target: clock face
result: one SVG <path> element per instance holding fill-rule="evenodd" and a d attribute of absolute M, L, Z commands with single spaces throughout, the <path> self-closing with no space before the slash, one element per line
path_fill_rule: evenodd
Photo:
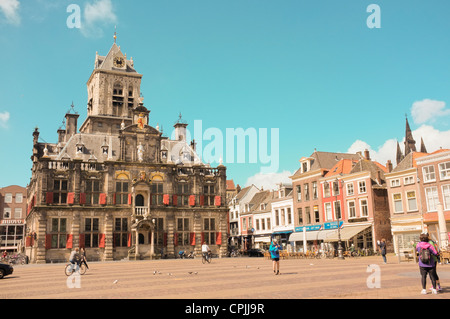
<path fill-rule="evenodd" d="M 125 66 L 125 61 L 123 57 L 118 57 L 114 58 L 114 59 L 113 63 L 115 67 L 121 68 Z"/>

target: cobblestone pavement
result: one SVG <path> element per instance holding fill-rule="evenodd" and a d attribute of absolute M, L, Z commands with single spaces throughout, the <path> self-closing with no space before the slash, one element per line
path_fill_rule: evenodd
<path fill-rule="evenodd" d="M 76 288 L 77 282 L 64 274 L 64 264 L 27 265 L 15 267 L 14 274 L 0 280 L 0 299 L 67 299 L 71 298 L 80 299 L 191 299 L 298 299 L 302 298 L 317 299 L 412 299 L 450 299 L 450 265 L 437 265 L 443 291 L 437 295 L 422 295 L 418 265 L 413 262 L 405 262 L 399 263 L 396 257 L 390 257 L 387 264 L 383 264 L 381 257 L 348 258 L 344 260 L 330 259 L 288 259 L 280 261 L 282 275 L 273 275 L 271 260 L 250 257 L 213 259 L 211 264 L 202 264 L 200 259 L 139 261 L 95 262 L 89 263 L 90 269 L 78 280 L 79 288 Z M 432 286 L 428 278 L 428 287 Z"/>

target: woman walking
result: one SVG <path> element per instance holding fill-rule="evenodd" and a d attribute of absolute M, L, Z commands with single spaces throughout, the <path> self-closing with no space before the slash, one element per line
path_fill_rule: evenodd
<path fill-rule="evenodd" d="M 279 273 L 279 267 L 280 269 L 279 262 L 280 254 L 279 252 L 281 248 L 281 246 L 277 243 L 277 239 L 274 238 L 269 249 L 270 255 L 271 253 L 271 258 L 273 262 L 273 270 L 275 275 L 278 275 Z"/>
<path fill-rule="evenodd" d="M 384 264 L 388 263 L 387 262 L 386 255 L 386 240 L 383 238 L 378 244 L 380 249 Z"/>
<path fill-rule="evenodd" d="M 429 243 L 429 239 L 428 234 L 422 233 L 420 236 L 420 242 L 417 244 L 416 249 L 419 254 L 419 266 L 421 277 L 422 289 L 421 294 L 427 294 L 426 287 L 426 283 L 428 273 L 432 284 L 432 294 L 437 294 L 436 285 L 436 274 L 435 261 L 433 256 L 437 256 L 437 252 L 433 246 Z"/>

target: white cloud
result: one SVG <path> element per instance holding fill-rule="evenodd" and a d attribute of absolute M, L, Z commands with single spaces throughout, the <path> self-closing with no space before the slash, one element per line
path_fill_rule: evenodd
<path fill-rule="evenodd" d="M 433 100 L 427 99 L 422 100 L 414 102 L 411 109 L 411 113 L 414 121 L 417 124 L 421 124 L 425 123 L 429 121 L 433 122 L 437 117 L 445 116 L 450 114 L 450 109 L 446 109 L 446 103 L 442 101 Z"/>
<path fill-rule="evenodd" d="M 0 127 L 6 128 L 9 120 L 10 118 L 10 113 L 6 111 L 2 113 L 0 113 Z"/>
<path fill-rule="evenodd" d="M 384 165 L 390 160 L 395 164 L 394 159 L 395 161 L 396 155 L 396 150 L 397 150 L 396 146 L 397 140 L 393 139 L 389 139 L 382 144 L 376 151 L 370 145 L 365 142 L 360 140 L 356 140 L 350 147 L 346 152 L 351 153 L 362 152 L 363 156 L 366 149 L 370 152 L 370 158 Z"/>
<path fill-rule="evenodd" d="M 412 131 L 413 138 L 416 142 L 416 150 L 420 151 L 421 138 L 423 139 L 426 149 L 430 153 L 442 148 L 450 149 L 450 131 L 440 131 L 429 125 L 422 125 L 417 129 Z M 355 141 L 350 147 L 347 152 L 350 153 L 355 153 L 359 151 L 364 152 L 365 149 L 369 150 L 371 159 L 385 165 L 389 159 L 395 167 L 396 161 L 397 139 L 389 139 L 383 143 L 383 145 L 374 150 L 370 145 L 363 141 L 359 140 Z M 398 142 L 403 153 L 404 151 L 404 139 Z"/>
<path fill-rule="evenodd" d="M 103 32 L 102 27 L 106 25 L 111 25 L 117 22 L 117 17 L 113 10 L 113 6 L 111 0 L 95 0 L 93 4 L 87 3 L 84 9 L 84 19 L 81 25 L 81 30 L 82 34 L 86 37 L 93 37 L 95 38 L 103 36 Z"/>
<path fill-rule="evenodd" d="M 246 186 L 249 186 L 253 184 L 260 189 L 262 188 L 266 190 L 278 189 L 278 184 L 282 183 L 286 183 L 291 184 L 292 180 L 288 177 L 293 175 L 288 171 L 284 171 L 280 173 L 258 173 L 252 176 L 247 179 Z"/>
<path fill-rule="evenodd" d="M 8 23 L 15 25 L 19 25 L 21 21 L 20 17 L 18 13 L 20 5 L 20 2 L 17 0 L 0 0 L 0 10 L 4 15 Z"/>

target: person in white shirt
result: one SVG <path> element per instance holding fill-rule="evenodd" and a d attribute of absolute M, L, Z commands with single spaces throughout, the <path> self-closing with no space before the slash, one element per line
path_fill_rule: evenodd
<path fill-rule="evenodd" d="M 202 255 L 208 258 L 210 257 L 208 256 L 211 251 L 208 245 L 204 242 L 203 241 L 202 248 Z"/>

